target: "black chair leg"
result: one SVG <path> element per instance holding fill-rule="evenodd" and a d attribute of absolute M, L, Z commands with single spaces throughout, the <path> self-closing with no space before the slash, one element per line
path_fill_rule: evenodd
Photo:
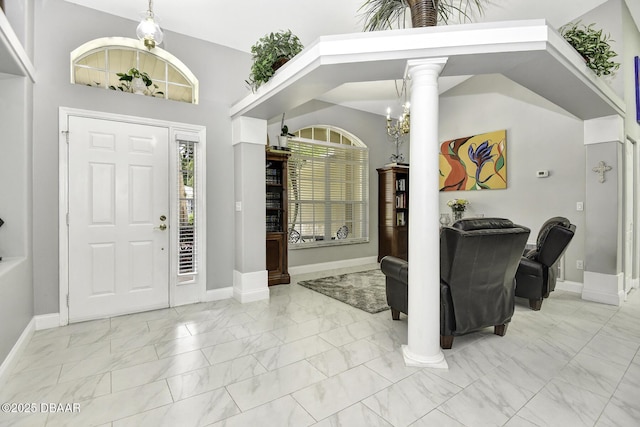
<path fill-rule="evenodd" d="M 395 320 L 400 320 L 400 311 L 395 309 L 391 308 L 392 319 Z"/>
<path fill-rule="evenodd" d="M 440 345 L 442 349 L 451 349 L 453 344 L 454 336 L 450 335 L 449 336 L 445 336 L 441 335 L 440 338 Z"/>
<path fill-rule="evenodd" d="M 538 311 L 541 309 L 542 299 L 529 299 L 529 303 L 531 310 Z"/>
<path fill-rule="evenodd" d="M 494 334 L 496 335 L 503 336 L 505 335 L 507 330 L 508 324 L 503 324 L 501 325 L 495 325 L 494 328 Z"/>

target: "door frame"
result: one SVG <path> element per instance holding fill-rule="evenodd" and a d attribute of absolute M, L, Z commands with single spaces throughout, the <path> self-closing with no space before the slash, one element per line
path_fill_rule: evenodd
<path fill-rule="evenodd" d="M 69 291 L 69 242 L 67 218 L 69 202 L 69 179 L 68 120 L 71 116 L 167 128 L 169 132 L 168 151 L 169 207 L 170 212 L 169 225 L 171 231 L 169 239 L 169 307 L 205 301 L 206 295 L 206 169 L 206 130 L 205 126 L 88 110 L 63 107 L 59 107 L 59 220 L 58 224 L 59 244 L 59 325 L 63 326 L 69 323 L 68 295 Z M 177 242 L 177 193 L 171 183 L 177 182 L 177 163 L 176 159 L 177 147 L 176 138 L 178 134 L 195 136 L 199 140 L 196 161 L 196 189 L 199 201 L 196 205 L 198 221 L 197 234 L 198 247 L 197 258 L 198 271 L 197 280 L 178 285 L 177 264 L 178 257 Z"/>

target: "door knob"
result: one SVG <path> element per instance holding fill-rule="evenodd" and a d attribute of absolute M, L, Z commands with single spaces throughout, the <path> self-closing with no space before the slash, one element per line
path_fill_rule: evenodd
<path fill-rule="evenodd" d="M 154 227 L 154 229 L 158 229 L 162 231 L 166 230 L 167 229 L 167 225 L 165 224 L 161 224 L 157 227 Z"/>

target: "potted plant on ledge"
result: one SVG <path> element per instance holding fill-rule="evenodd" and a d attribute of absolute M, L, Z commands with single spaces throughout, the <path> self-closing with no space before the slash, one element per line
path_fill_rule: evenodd
<path fill-rule="evenodd" d="M 124 92 L 128 92 L 136 94 L 147 95 L 155 97 L 158 96 L 164 96 L 164 92 L 158 91 L 159 87 L 158 85 L 154 83 L 146 72 L 141 72 L 135 67 L 130 69 L 125 73 L 115 73 L 119 78 L 120 83 L 117 87 L 112 85 L 108 87 L 112 90 L 119 90 Z"/>
<path fill-rule="evenodd" d="M 365 24 L 364 31 L 391 29 L 395 21 L 403 27 L 406 8 L 410 9 L 413 28 L 432 26 L 436 26 L 438 21 L 446 23 L 455 15 L 464 20 L 469 20 L 473 9 L 482 14 L 484 10 L 484 3 L 488 0 L 367 0 L 359 9 L 364 11 Z"/>
<path fill-rule="evenodd" d="M 580 21 L 567 24 L 560 28 L 560 33 L 571 46 L 585 59 L 587 66 L 593 70 L 598 76 L 609 75 L 613 74 L 621 66 L 619 64 L 610 59 L 618 55 L 612 49 L 609 42 L 613 41 L 609 34 L 604 34 L 602 29 L 596 30 L 593 23 L 589 25 L 584 25 Z"/>
<path fill-rule="evenodd" d="M 253 63 L 251 69 L 249 79 L 245 81 L 255 91 L 263 84 L 270 80 L 277 70 L 289 60 L 302 51 L 303 47 L 299 39 L 296 35 L 292 34 L 291 30 L 275 32 L 273 32 L 261 38 L 252 46 L 251 51 L 253 58 Z"/>

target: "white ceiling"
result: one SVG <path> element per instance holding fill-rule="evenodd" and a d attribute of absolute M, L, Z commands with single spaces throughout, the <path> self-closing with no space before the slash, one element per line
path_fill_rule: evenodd
<path fill-rule="evenodd" d="M 155 0 L 152 6 L 162 28 L 247 52 L 258 39 L 269 32 L 289 29 L 298 35 L 304 45 L 309 44 L 322 35 L 342 34 L 362 31 L 363 21 L 359 9 L 365 0 L 255 0 L 233 1 L 199 0 Z M 556 28 L 595 8 L 608 0 L 488 0 L 484 16 L 472 18 L 477 22 L 543 18 Z M 394 82 L 387 82 L 365 88 L 347 85 L 323 96 L 322 100 L 384 115 L 388 103 L 397 99 Z M 66 1 L 137 21 L 148 6 L 148 0 L 66 0 Z M 640 27 L 640 0 L 625 0 L 638 26 Z M 452 82 L 441 81 L 441 92 L 463 80 Z M 131 27 L 131 37 L 135 37 L 135 27 Z"/>

